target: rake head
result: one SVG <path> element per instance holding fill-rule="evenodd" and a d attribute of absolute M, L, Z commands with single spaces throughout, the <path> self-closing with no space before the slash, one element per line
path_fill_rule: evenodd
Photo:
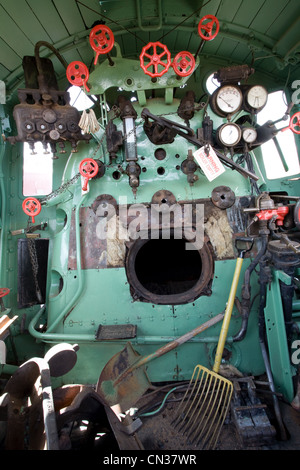
<path fill-rule="evenodd" d="M 194 370 L 193 375 L 183 398 L 180 404 L 175 418 L 172 423 L 178 431 L 182 433 L 190 443 L 201 449 L 213 449 L 216 445 L 220 432 L 228 411 L 233 391 L 233 385 L 231 381 L 202 366 L 197 365 Z"/>

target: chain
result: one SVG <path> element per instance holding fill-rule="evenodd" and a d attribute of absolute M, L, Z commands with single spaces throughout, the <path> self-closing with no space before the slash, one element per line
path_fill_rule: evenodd
<path fill-rule="evenodd" d="M 40 200 L 41 204 L 45 203 L 55 197 L 66 191 L 73 185 L 77 182 L 80 177 L 80 172 L 76 173 L 71 179 L 61 185 L 60 187 L 41 199 Z M 123 143 L 130 137 L 132 133 L 136 132 L 136 130 L 139 126 L 143 124 L 144 121 L 141 121 L 130 131 L 123 137 Z M 94 158 L 102 144 L 106 134 L 104 133 L 92 155 L 91 158 Z M 193 110 L 198 111 L 203 108 L 203 105 L 199 104 L 198 105 L 191 107 L 186 108 L 189 110 Z M 156 116 L 176 115 L 178 111 L 173 111 L 175 112 L 163 113 Z M 114 111 L 114 116 L 110 119 L 113 120 L 118 117 L 117 107 Z"/>

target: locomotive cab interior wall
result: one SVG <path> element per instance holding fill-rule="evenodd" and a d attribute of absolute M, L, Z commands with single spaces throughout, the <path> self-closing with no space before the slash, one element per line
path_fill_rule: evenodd
<path fill-rule="evenodd" d="M 3 450 L 30 449 L 171 450 L 199 450 L 208 445 L 196 425 L 205 414 L 204 391 L 197 417 L 180 415 L 177 421 L 190 424 L 175 426 L 172 421 L 182 401 L 188 399 L 196 365 L 205 368 L 209 378 L 231 387 L 229 406 L 224 419 L 207 426 L 216 432 L 209 444 L 218 449 L 299 449 L 300 395 L 299 365 L 300 291 L 300 165 L 300 51 L 299 34 L 300 8 L 298 0 L 197 0 L 103 0 L 0 0 L 0 348 L 1 396 L 0 445 Z M 225 399 L 217 397 L 206 405 L 221 417 Z M 220 365 L 215 366 L 223 337 Z"/>

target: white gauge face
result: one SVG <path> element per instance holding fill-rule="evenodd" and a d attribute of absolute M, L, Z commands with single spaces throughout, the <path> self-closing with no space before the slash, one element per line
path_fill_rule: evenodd
<path fill-rule="evenodd" d="M 252 143 L 256 140 L 257 136 L 257 132 L 254 128 L 250 127 L 249 128 L 245 128 L 242 132 L 242 136 L 244 141 L 248 143 Z"/>
<path fill-rule="evenodd" d="M 260 109 L 265 106 L 266 103 L 268 98 L 268 93 L 266 89 L 262 86 L 258 85 L 251 87 L 247 94 L 247 101 L 250 106 L 255 109 Z"/>
<path fill-rule="evenodd" d="M 219 132 L 219 138 L 222 144 L 226 146 L 232 146 L 236 145 L 239 141 L 241 137 L 241 129 L 236 124 L 232 123 L 227 123 L 220 127 Z"/>
<path fill-rule="evenodd" d="M 234 113 L 239 110 L 241 106 L 243 98 L 240 90 L 238 87 L 230 85 L 225 85 L 218 90 L 216 96 L 216 102 L 217 106 L 223 113 L 230 114 Z"/>

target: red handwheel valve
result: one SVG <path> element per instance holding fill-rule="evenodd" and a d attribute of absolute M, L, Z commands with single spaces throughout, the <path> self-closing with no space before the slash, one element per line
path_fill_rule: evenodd
<path fill-rule="evenodd" d="M 217 35 L 219 31 L 219 22 L 217 18 L 215 16 L 211 15 L 205 15 L 200 21 L 198 25 L 198 33 L 203 40 L 208 41 L 213 40 Z"/>
<path fill-rule="evenodd" d="M 290 119 L 290 121 L 289 126 L 282 129 L 280 130 L 283 131 L 284 131 L 288 129 L 291 129 L 293 133 L 300 134 L 300 112 L 296 112 Z"/>
<path fill-rule="evenodd" d="M 167 72 L 171 63 L 171 55 L 167 47 L 161 43 L 157 41 L 158 42 L 151 42 L 144 46 L 140 55 L 140 64 L 145 74 L 149 75 L 153 78 L 156 77 L 160 77 Z M 148 63 L 146 63 L 146 59 L 150 59 Z M 149 70 L 150 67 L 154 69 L 154 71 Z"/>
<path fill-rule="evenodd" d="M 195 61 L 194 57 L 191 53 L 186 51 L 182 51 L 177 54 L 174 59 L 172 65 L 175 72 L 178 76 L 183 77 L 190 75 L 194 70 L 195 66 Z"/>
<path fill-rule="evenodd" d="M 9 294 L 10 290 L 11 289 L 4 287 L 6 288 L 0 288 L 0 308 L 3 313 L 6 310 L 4 304 L 3 300 L 2 298 L 8 294 Z"/>
<path fill-rule="evenodd" d="M 89 37 L 89 41 L 92 48 L 96 53 L 96 56 L 94 61 L 94 65 L 96 65 L 100 54 L 108 54 L 114 46 L 114 37 L 113 33 L 110 28 L 104 25 L 96 25 L 91 31 Z"/>
<path fill-rule="evenodd" d="M 84 177 L 84 183 L 82 189 L 83 191 L 87 191 L 87 188 L 89 180 L 97 175 L 99 169 L 98 165 L 96 161 L 90 158 L 85 158 L 87 159 L 82 160 L 79 166 L 79 170 L 80 174 Z"/>
<path fill-rule="evenodd" d="M 32 223 L 35 223 L 35 216 L 39 214 L 41 210 L 41 205 L 40 201 L 35 198 L 31 197 L 28 197 L 23 201 L 22 206 L 23 211 L 32 218 Z"/>
<path fill-rule="evenodd" d="M 89 76 L 89 72 L 87 66 L 83 63 L 79 61 L 74 61 L 69 64 L 66 72 L 67 78 L 72 85 L 79 86 L 79 87 L 83 85 L 89 93 L 90 90 L 87 85 L 87 83 Z"/>

